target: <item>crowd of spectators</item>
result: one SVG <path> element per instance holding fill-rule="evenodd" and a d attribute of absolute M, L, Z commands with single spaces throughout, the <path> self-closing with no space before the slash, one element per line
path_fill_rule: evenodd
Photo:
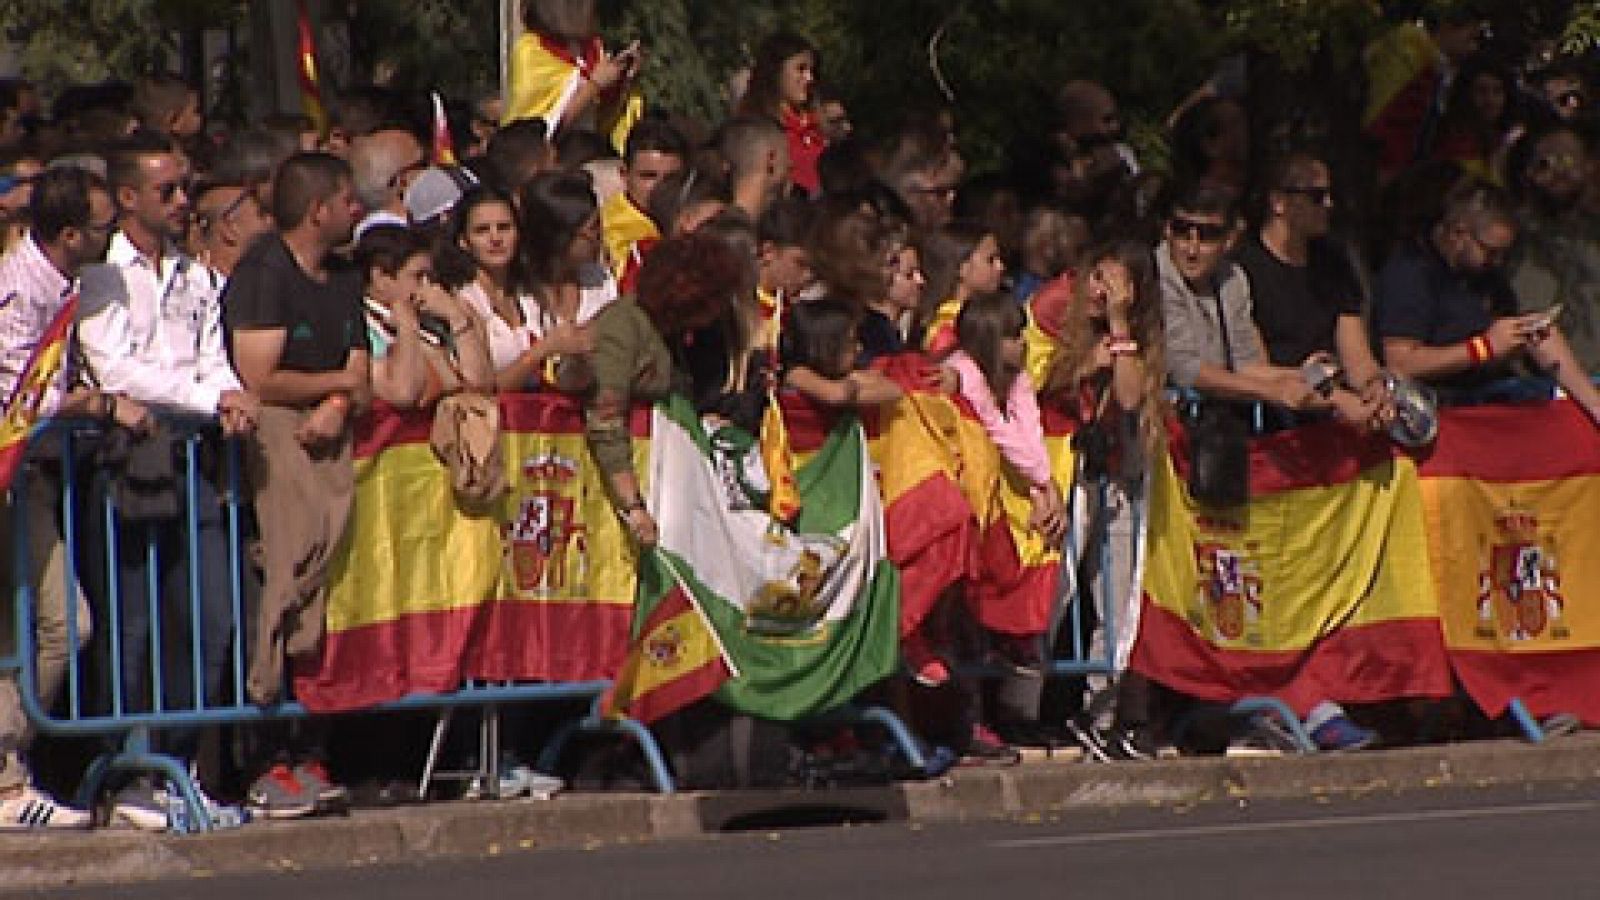
<path fill-rule="evenodd" d="M 147 589 L 181 599 L 189 591 L 174 508 L 126 509 L 119 531 L 86 539 L 116 546 L 121 704 L 148 707 L 153 663 L 173 707 L 238 689 L 259 703 L 281 700 L 286 661 L 318 652 L 323 578 L 352 510 L 352 428 L 372 402 L 420 410 L 461 392 L 563 391 L 581 398 L 591 452 L 631 538 L 646 547 L 658 538 L 629 450 L 629 405 L 681 391 L 703 412 L 756 432 L 774 387 L 828 408 L 865 410 L 898 400 L 908 388 L 882 372 L 885 358 L 920 353 L 921 388 L 963 397 L 1027 498 L 1030 528 L 1059 544 L 1072 488 L 1050 471 L 1040 407 L 1059 409 L 1104 442 L 1078 473 L 1103 485 L 1087 512 L 1100 545 L 1083 555 L 1083 604 L 1121 604 L 1137 571 L 1137 509 L 1151 463 L 1165 452 L 1170 388 L 1262 407 L 1269 429 L 1328 418 L 1379 432 L 1394 418 L 1396 377 L 1427 383 L 1448 404 L 1494 399 L 1542 378 L 1600 424 L 1599 192 L 1585 67 L 1572 60 L 1514 67 L 1481 47 L 1482 22 L 1464 15 L 1395 24 L 1368 47 L 1368 103 L 1359 140 L 1374 161 L 1367 184 L 1339 183 L 1328 146 L 1292 138 L 1251 117 L 1240 83 L 1217 77 L 1173 115 L 1170 172 L 1147 168 L 1127 142 L 1114 93 L 1090 79 L 1061 84 L 1034 153 L 1014 171 L 969 172 L 953 110 L 904 108 L 892 123 L 853 123 L 815 47 L 798 33 L 775 33 L 756 50 L 746 92 L 722 122 L 693 122 L 652 106 L 636 75 L 657 61 L 638 43 L 609 52 L 597 35 L 592 4 L 530 1 L 504 98 L 478 98 L 457 164 L 436 154 L 424 99 L 366 86 L 337 96 L 326 132 L 293 115 L 232 129 L 204 121 L 196 90 L 170 74 L 58 91 L 47 116 L 38 85 L 0 81 L 0 387 L 8 401 L 53 318 L 76 298 L 73 379 L 59 388 L 58 413 L 99 418 L 131 439 L 130 460 L 99 480 L 174 451 L 168 413 L 214 418 L 206 446 L 242 439 L 254 512 L 259 598 L 246 636 L 230 620 L 218 473 L 198 479 L 201 603 L 170 603 L 170 623 L 150 622 Z M 1074 740 L 1096 758 L 1151 758 L 1162 741 L 1161 689 L 1126 668 L 1126 647 L 1110 648 L 1118 675 L 1051 692 L 1039 676 L 1053 610 L 994 617 L 975 611 L 985 655 L 1010 667 L 996 691 L 961 673 L 970 645 L 933 626 L 902 635 L 908 691 L 942 695 L 953 708 L 919 724 L 973 763 L 1016 763 L 1020 742 Z M 46 705 L 60 690 L 65 661 L 110 621 L 93 577 L 76 598 L 61 590 L 65 548 L 52 497 L 70 460 L 37 456 L 27 464 L 33 559 L 11 563 L 38 587 L 39 686 Z M 243 798 L 257 816 L 304 816 L 343 798 L 323 756 L 289 751 L 307 742 L 265 739 Z M 91 817 L 32 786 L 25 758 L 31 734 L 10 682 L 0 693 L 0 828 L 86 827 Z M 168 827 L 164 785 L 148 777 L 118 787 L 112 817 L 143 828 Z M 1360 750 L 1379 737 L 1325 701 L 1306 720 L 1321 749 Z M 166 626 L 202 634 L 203 677 L 196 683 L 185 660 L 144 660 L 148 629 Z M 1344 196 L 1405 198 L 1380 229 L 1338 213 Z M 157 749 L 193 761 L 197 732 L 167 731 Z M 227 685 L 228 646 L 248 647 L 248 684 Z M 218 822 L 241 818 L 217 803 Z"/>

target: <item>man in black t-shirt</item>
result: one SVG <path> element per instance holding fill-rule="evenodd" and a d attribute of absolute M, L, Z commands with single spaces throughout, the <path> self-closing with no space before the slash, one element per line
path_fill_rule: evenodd
<path fill-rule="evenodd" d="M 354 496 L 350 421 L 370 397 L 369 356 L 361 307 L 363 287 L 361 273 L 332 253 L 348 241 L 360 213 L 347 163 L 326 154 L 307 153 L 293 156 L 281 166 L 273 186 L 273 215 L 280 229 L 259 239 L 237 265 L 222 300 L 233 359 L 242 382 L 262 403 L 257 433 L 247 458 L 259 528 L 263 586 L 251 646 L 248 692 L 253 701 L 266 704 L 280 700 L 286 659 L 315 659 L 323 638 L 327 565 L 344 532 Z M 285 784 L 326 788 L 325 772 L 313 762 L 289 772 L 286 763 L 263 776 L 252 789 L 249 803 L 269 818 L 311 813 L 317 791 L 283 792 Z"/>
<path fill-rule="evenodd" d="M 1244 242 L 1234 258 L 1248 278 L 1254 318 L 1272 365 L 1295 368 L 1318 356 L 1337 363 L 1344 376 L 1325 388 L 1337 414 L 1348 421 L 1382 424 L 1393 410 L 1362 319 L 1359 286 L 1348 262 L 1326 239 L 1333 197 L 1329 168 L 1320 160 L 1306 153 L 1292 153 L 1273 164 L 1268 173 L 1261 228 Z"/>

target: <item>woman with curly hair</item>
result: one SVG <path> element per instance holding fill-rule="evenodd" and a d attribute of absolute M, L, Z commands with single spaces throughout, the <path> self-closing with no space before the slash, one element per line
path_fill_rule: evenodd
<path fill-rule="evenodd" d="M 1091 656 L 1108 654 L 1119 674 L 1114 684 L 1090 682 L 1089 721 L 1074 723 L 1087 750 L 1102 758 L 1147 758 L 1153 756 L 1149 681 L 1125 669 L 1137 624 L 1138 513 L 1149 466 L 1164 453 L 1166 408 L 1161 293 L 1152 251 L 1144 244 L 1128 241 L 1103 246 L 1090 253 L 1079 277 L 1077 301 L 1068 310 L 1057 355 L 1042 394 L 1042 404 L 1056 406 L 1077 422 L 1074 440 L 1076 463 L 1073 506 L 1084 511 L 1088 527 L 1078 529 L 1077 570 L 1095 600 L 1099 621 L 1117 623 L 1116 646 L 1106 647 L 1106 634 L 1096 631 Z M 1065 633 L 1058 640 L 1071 642 L 1076 636 Z"/>
<path fill-rule="evenodd" d="M 708 235 L 692 234 L 667 239 L 658 244 L 640 271 L 636 298 L 622 298 L 603 309 L 592 321 L 592 383 L 584 397 L 586 438 L 594 460 L 607 480 L 612 503 L 635 539 L 643 546 L 654 546 L 658 537 L 657 523 L 646 507 L 634 464 L 629 419 L 633 402 L 658 400 L 673 392 L 695 395 L 689 376 L 687 338 L 724 322 L 733 314 L 746 266 L 735 251 L 724 242 Z"/>

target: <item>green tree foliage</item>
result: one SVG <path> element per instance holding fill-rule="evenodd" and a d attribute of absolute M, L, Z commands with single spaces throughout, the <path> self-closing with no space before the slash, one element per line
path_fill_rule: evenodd
<path fill-rule="evenodd" d="M 498 84 L 499 54 L 499 0 L 385 0 L 353 4 L 350 24 L 356 79 L 371 79 L 378 74 L 397 88 L 418 91 L 439 90 L 448 95 L 465 99 Z"/>
<path fill-rule="evenodd" d="M 51 0 L 47 2 L 0 2 L 0 29 L 21 45 L 22 70 L 27 76 L 45 85 L 79 82 L 95 82 L 114 77 L 128 78 L 143 72 L 171 67 L 177 59 L 179 32 L 199 22 L 222 28 L 238 20 L 243 6 L 236 0 Z"/>
<path fill-rule="evenodd" d="M 808 35 L 821 48 L 824 75 L 845 95 L 857 120 L 869 131 L 891 123 L 908 109 L 950 108 L 957 116 L 966 154 L 979 168 L 999 162 L 1011 136 L 1037 130 L 1059 85 L 1073 77 L 1095 77 L 1116 91 L 1136 138 L 1158 134 L 1167 115 L 1227 54 L 1242 50 L 1272 61 L 1267 71 L 1317 87 L 1335 83 L 1356 91 L 1361 49 L 1388 15 L 1399 15 L 1400 0 L 1121 0 L 1115 3 L 1068 0 L 598 0 L 602 26 L 612 47 L 639 38 L 649 51 L 644 85 L 653 105 L 714 123 L 727 113 L 729 74 L 748 64 L 761 37 L 782 26 Z M 21 44 L 24 73 L 46 86 L 130 75 L 174 63 L 185 29 L 239 23 L 248 0 L 0 0 L 0 28 Z M 394 85 L 408 89 L 437 88 L 461 99 L 495 83 L 498 73 L 498 0 L 323 0 L 324 15 L 348 18 L 356 80 L 390 72 Z M 1489 15 L 1500 32 L 1556 41 L 1569 53 L 1600 44 L 1600 0 L 1409 0 L 1408 11 L 1472 1 Z"/>

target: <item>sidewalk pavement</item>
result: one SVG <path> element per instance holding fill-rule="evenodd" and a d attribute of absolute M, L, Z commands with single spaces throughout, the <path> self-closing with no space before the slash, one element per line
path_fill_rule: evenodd
<path fill-rule="evenodd" d="M 1539 746 L 1508 739 L 1357 753 L 1262 759 L 1197 758 L 1139 763 L 1094 764 L 1041 761 L 1010 768 L 960 768 L 943 778 L 871 788 L 695 793 L 666 796 L 635 793 L 571 793 L 548 800 L 436 803 L 295 822 L 257 822 L 235 830 L 194 836 L 162 835 L 111 829 L 84 833 L 0 835 L 0 891 L 72 885 L 383 864 L 432 858 L 472 858 L 531 851 L 541 847 L 676 840 L 738 828 L 777 828 L 780 821 L 885 821 L 942 822 L 1002 818 L 1036 818 L 1129 806 L 1190 807 L 1206 803 L 1295 798 L 1326 800 L 1383 792 L 1548 782 L 1600 782 L 1600 732 L 1559 738 Z"/>

